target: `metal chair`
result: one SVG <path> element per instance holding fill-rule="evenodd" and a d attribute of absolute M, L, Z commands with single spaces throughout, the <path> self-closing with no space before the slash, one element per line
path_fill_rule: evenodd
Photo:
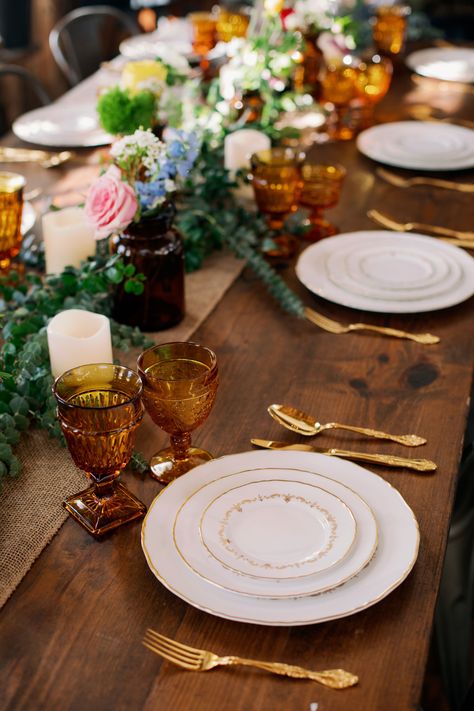
<path fill-rule="evenodd" d="M 120 42 L 127 37 L 141 33 L 133 18 L 121 10 L 105 5 L 98 5 L 89 7 L 78 8 L 65 15 L 52 29 L 49 36 L 49 45 L 54 58 L 71 86 L 75 85 L 98 69 L 101 62 L 110 60 L 117 54 Z"/>
<path fill-rule="evenodd" d="M 31 72 L 24 68 L 19 66 L 7 64 L 0 64 L 0 81 L 5 77 L 15 77 L 20 83 L 22 87 L 22 91 L 17 91 L 13 94 L 13 85 L 7 88 L 3 87 L 0 93 L 0 135 L 10 129 L 12 121 L 20 114 L 39 105 L 46 105 L 50 103 L 51 99 L 41 83 Z"/>

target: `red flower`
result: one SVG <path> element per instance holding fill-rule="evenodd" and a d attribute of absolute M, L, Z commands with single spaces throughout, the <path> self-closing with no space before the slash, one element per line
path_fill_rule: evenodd
<path fill-rule="evenodd" d="M 294 9 L 292 8 L 284 8 L 284 9 L 280 11 L 280 18 L 282 27 L 285 32 L 289 29 L 286 24 L 286 18 L 290 16 L 295 13 Z"/>

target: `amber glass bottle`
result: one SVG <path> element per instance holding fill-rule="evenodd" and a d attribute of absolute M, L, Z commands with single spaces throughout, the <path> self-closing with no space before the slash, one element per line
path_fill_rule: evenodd
<path fill-rule="evenodd" d="M 143 219 L 136 223 L 131 223 L 124 232 L 112 238 L 112 251 L 121 256 L 125 264 L 133 263 L 138 273 L 145 274 L 144 292 L 140 295 L 127 293 L 122 285 L 118 286 L 114 300 L 113 317 L 120 323 L 138 327 L 144 331 L 150 332 L 166 329 L 180 322 L 184 316 L 184 254 L 183 245 L 179 232 L 173 225 L 175 209 L 170 203 L 155 217 Z"/>

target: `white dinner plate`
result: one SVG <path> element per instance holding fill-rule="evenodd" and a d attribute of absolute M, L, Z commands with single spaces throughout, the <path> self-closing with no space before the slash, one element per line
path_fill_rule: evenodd
<path fill-rule="evenodd" d="M 297 481 L 293 482 L 276 479 L 268 481 L 250 481 L 223 492 L 209 501 L 203 511 L 199 525 L 199 531 L 204 547 L 216 560 L 237 573 L 276 580 L 296 578 L 320 572 L 333 566 L 345 556 L 353 545 L 356 533 L 356 522 L 350 510 L 342 500 L 323 489 Z"/>
<path fill-rule="evenodd" d="M 427 253 L 426 248 L 414 247 L 400 249 L 395 236 L 392 243 L 387 239 L 387 244 L 380 246 L 377 241 L 367 248 L 360 251 L 356 245 L 352 244 L 329 255 L 326 263 L 327 273 L 331 281 L 338 287 L 351 293 L 373 299 L 396 301 L 412 301 L 431 298 L 452 290 L 461 280 L 463 273 L 458 262 L 447 253 L 442 256 Z"/>
<path fill-rule="evenodd" d="M 119 48 L 121 55 L 131 60 L 160 59 L 164 62 L 176 67 L 177 62 L 180 62 L 183 71 L 189 70 L 187 59 L 192 59 L 193 55 L 192 50 L 192 42 L 185 39 L 175 40 L 171 43 L 160 38 L 157 32 L 129 37 L 121 43 Z M 185 60 L 183 64 L 183 57 Z"/>
<path fill-rule="evenodd" d="M 114 139 L 100 127 L 95 107 L 81 106 L 57 103 L 49 105 L 24 114 L 13 122 L 12 129 L 16 136 L 25 141 L 41 145 L 61 147 L 90 147 L 110 144 Z"/>
<path fill-rule="evenodd" d="M 21 231 L 24 236 L 34 225 L 36 220 L 36 213 L 32 205 L 28 202 L 24 202 L 22 212 Z"/>
<path fill-rule="evenodd" d="M 338 482 L 313 473 L 311 484 L 305 484 L 311 491 L 310 497 L 322 489 L 336 496 L 349 507 L 357 524 L 355 540 L 341 561 L 325 570 L 311 575 L 302 574 L 298 577 L 275 580 L 241 574 L 225 566 L 204 547 L 199 535 L 199 522 L 210 501 L 217 501 L 230 491 L 235 492 L 250 487 L 262 490 L 262 486 L 274 486 L 276 476 L 280 485 L 290 486 L 296 484 L 303 486 L 298 480 L 299 472 L 286 468 L 276 470 L 268 469 L 256 472 L 252 470 L 224 476 L 201 487 L 191 495 L 179 510 L 173 526 L 174 541 L 179 555 L 190 569 L 205 580 L 221 588 L 245 595 L 270 598 L 285 598 L 312 595 L 341 585 L 359 572 L 372 558 L 377 546 L 377 526 L 373 513 L 365 502 L 352 491 Z M 286 528 L 279 533 L 284 537 Z"/>
<path fill-rule="evenodd" d="M 474 259 L 462 249 L 432 237 L 411 233 L 403 233 L 379 230 L 370 230 L 343 234 L 325 239 L 310 246 L 302 252 L 296 265 L 296 273 L 299 280 L 313 293 L 335 303 L 353 308 L 382 313 L 414 313 L 431 311 L 449 307 L 468 299 L 474 292 Z M 447 260 L 454 272 L 448 278 L 455 281 L 449 290 L 431 294 L 428 288 L 424 298 L 422 289 L 415 293 L 415 298 L 403 298 L 410 295 L 406 293 L 402 298 L 396 298 L 392 290 L 397 274 L 401 284 L 405 284 L 408 271 L 405 253 L 412 254 L 415 250 L 420 257 L 424 253 Z M 386 257 L 378 261 L 375 259 L 372 266 L 372 276 L 378 263 L 380 270 L 380 280 L 386 278 L 390 288 L 389 294 L 359 293 L 349 290 L 345 281 L 349 279 L 344 262 L 345 250 L 352 248 L 369 251 L 373 249 L 375 254 L 386 245 L 387 249 Z M 335 264 L 340 253 L 339 265 L 342 277 L 340 285 L 334 273 Z M 420 274 L 421 270 L 413 268 L 413 275 Z M 454 277 L 459 268 L 461 272 L 460 278 Z M 361 281 L 361 288 L 371 286 Z M 331 258 L 331 273 L 327 264 Z"/>
<path fill-rule="evenodd" d="M 351 462 L 318 454 L 288 451 L 270 452 L 257 451 L 226 456 L 209 462 L 196 468 L 174 481 L 159 494 L 151 505 L 142 526 L 142 545 L 149 567 L 161 583 L 186 602 L 206 612 L 231 620 L 264 625 L 288 626 L 311 624 L 344 617 L 365 609 L 378 602 L 398 586 L 410 572 L 418 556 L 419 538 L 418 526 L 413 513 L 397 490 L 380 477 Z M 269 599 L 245 596 L 220 589 L 200 578 L 180 558 L 173 541 L 173 525 L 177 512 L 187 498 L 197 489 L 217 479 L 252 469 L 257 477 L 267 469 L 298 470 L 298 480 L 312 485 L 315 473 L 338 481 L 359 494 L 372 510 L 376 518 L 379 532 L 378 548 L 370 564 L 345 584 L 318 595 L 293 599 Z"/>
<path fill-rule="evenodd" d="M 474 81 L 474 49 L 470 48 L 440 47 L 442 48 L 428 48 L 411 53 L 406 59 L 406 63 L 410 69 L 423 76 L 449 81 L 465 82 L 469 83 Z"/>
<path fill-rule="evenodd" d="M 450 124 L 416 121 L 402 121 L 373 126 L 359 134 L 357 141 L 357 147 L 363 154 L 376 161 L 403 168 L 426 170 L 454 170 L 474 167 L 474 131 L 468 128 Z"/>

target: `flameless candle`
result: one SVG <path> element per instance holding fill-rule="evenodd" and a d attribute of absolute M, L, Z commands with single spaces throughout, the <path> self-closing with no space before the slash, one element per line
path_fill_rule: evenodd
<path fill-rule="evenodd" d="M 254 129 L 241 129 L 226 136 L 224 146 L 224 158 L 225 168 L 229 170 L 247 169 L 251 166 L 249 160 L 252 154 L 264 150 L 270 149 L 271 145 L 270 138 L 265 134 Z"/>
<path fill-rule="evenodd" d="M 87 220 L 84 210 L 78 207 L 69 207 L 56 211 L 52 211 L 44 215 L 42 219 L 46 266 L 46 273 L 51 274 L 61 273 L 66 266 L 79 267 L 81 262 L 90 256 L 94 256 L 96 249 L 96 241 L 94 237 L 94 231 Z"/>
<path fill-rule="evenodd" d="M 58 313 L 49 323 L 47 329 L 47 335 L 52 374 L 56 378 L 68 370 L 81 365 L 113 362 L 111 336 L 109 319 L 103 315 L 77 309 L 70 309 Z"/>

